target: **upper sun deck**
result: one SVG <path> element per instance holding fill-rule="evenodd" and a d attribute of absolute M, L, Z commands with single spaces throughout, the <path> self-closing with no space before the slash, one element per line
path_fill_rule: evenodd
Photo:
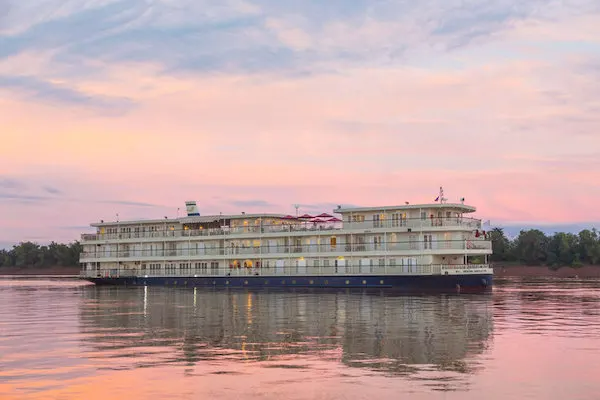
<path fill-rule="evenodd" d="M 238 220 L 276 219 L 284 220 L 290 217 L 283 214 L 243 214 L 227 215 L 188 216 L 177 218 L 152 219 L 136 220 L 112 221 L 107 221 L 101 220 L 101 222 L 89 224 L 90 226 L 99 228 L 104 227 L 125 226 L 171 225 L 176 224 L 205 224 L 217 222 L 223 224 Z"/>
<path fill-rule="evenodd" d="M 266 213 L 260 214 L 209 215 L 201 216 L 197 214 L 176 218 L 101 222 L 90 224 L 97 229 L 96 234 L 82 234 L 82 240 L 102 240 L 168 237 L 215 236 L 238 234 L 254 235 L 271 234 L 281 234 L 287 232 L 327 234 L 328 230 L 333 235 L 336 231 L 369 232 L 373 229 L 391 229 L 400 232 L 423 229 L 443 230 L 448 229 L 472 230 L 481 228 L 481 220 L 463 217 L 464 213 L 473 213 L 476 208 L 462 204 L 419 204 L 398 206 L 337 208 L 334 213 L 341 214 L 341 219 L 326 213 L 313 216 L 307 214 L 295 217 L 290 215 Z"/>
<path fill-rule="evenodd" d="M 90 226 L 99 228 L 103 227 L 126 226 L 171 225 L 196 225 L 217 224 L 221 227 L 226 226 L 234 227 L 238 225 L 248 224 L 248 222 L 282 223 L 292 225 L 301 225 L 310 222 L 316 223 L 331 222 L 343 222 L 332 215 L 325 213 L 313 216 L 306 214 L 296 217 L 284 214 L 268 213 L 256 213 L 252 214 L 240 213 L 242 214 L 214 215 L 193 215 L 177 218 L 152 219 L 115 221 L 102 221 L 90 224 Z M 465 204 L 449 203 L 432 203 L 430 204 L 421 204 L 374 207 L 344 207 L 338 206 L 333 212 L 347 217 L 347 222 L 356 222 L 356 216 L 373 217 L 377 215 L 377 219 L 392 219 L 399 216 L 405 219 L 422 219 L 434 217 L 439 218 L 459 217 L 463 214 L 476 212 L 476 208 Z"/>
<path fill-rule="evenodd" d="M 429 204 L 409 204 L 393 206 L 371 207 L 343 207 L 339 206 L 333 212 L 343 214 L 360 213 L 378 213 L 401 212 L 412 212 L 417 211 L 421 212 L 427 210 L 446 211 L 462 213 L 472 213 L 476 211 L 476 208 L 462 203 L 431 203 Z"/>

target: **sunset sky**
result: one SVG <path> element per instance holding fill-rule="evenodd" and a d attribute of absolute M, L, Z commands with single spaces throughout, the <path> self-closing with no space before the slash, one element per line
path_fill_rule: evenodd
<path fill-rule="evenodd" d="M 369 206 L 433 201 L 441 184 L 449 201 L 462 198 L 479 209 L 476 215 L 497 224 L 592 224 L 600 219 L 600 2 L 596 0 L 422 0 L 418 1 L 336 0 L 321 1 L 181 0 L 0 0 L 0 246 L 21 241 L 74 241 L 90 222 L 115 219 L 174 217 L 186 200 L 197 200 L 201 213 L 275 212 L 292 213 L 294 203 L 301 204 L 300 212 L 330 212 L 336 204 Z"/>

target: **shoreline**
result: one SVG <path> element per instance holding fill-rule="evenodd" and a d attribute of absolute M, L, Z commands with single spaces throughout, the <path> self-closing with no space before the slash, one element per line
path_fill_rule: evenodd
<path fill-rule="evenodd" d="M 555 270 L 553 270 L 546 266 L 507 265 L 498 265 L 493 267 L 495 278 L 514 277 L 546 277 L 569 278 L 600 278 L 600 266 L 596 265 L 586 265 L 576 268 L 565 266 Z"/>
<path fill-rule="evenodd" d="M 53 267 L 38 268 L 16 267 L 0 267 L 0 276 L 28 275 L 33 276 L 39 275 L 48 276 L 52 275 L 61 276 L 79 276 L 81 270 L 80 267 L 75 267 L 55 266 Z"/>

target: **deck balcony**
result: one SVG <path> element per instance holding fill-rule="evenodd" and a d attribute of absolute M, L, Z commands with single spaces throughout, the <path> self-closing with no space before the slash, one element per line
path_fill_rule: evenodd
<path fill-rule="evenodd" d="M 80 262 L 90 262 L 102 259 L 137 260 L 149 260 L 169 258 L 185 259 L 193 257 L 197 258 L 210 256 L 235 258 L 239 256 L 259 257 L 292 256 L 328 255 L 335 255 L 342 254 L 346 255 L 372 253 L 404 252 L 430 254 L 491 254 L 492 246 L 491 241 L 481 240 L 446 240 L 431 243 L 427 242 L 393 242 L 377 244 L 345 244 L 333 245 L 329 244 L 264 246 L 248 247 L 207 248 L 200 250 L 187 248 L 175 250 L 150 249 L 86 252 L 81 253 Z"/>
<path fill-rule="evenodd" d="M 377 265 L 369 266 L 358 265 L 348 266 L 321 266 L 317 267 L 297 266 L 251 268 L 185 269 L 172 268 L 155 270 L 139 269 L 125 269 L 127 268 L 100 270 L 82 270 L 80 277 L 134 277 L 145 278 L 150 277 L 203 278 L 230 276 L 234 277 L 245 276 L 263 276 L 267 277 L 280 276 L 290 277 L 323 276 L 338 276 L 357 275 L 361 276 L 378 275 L 443 275 L 473 273 L 493 273 L 490 264 L 429 264 L 425 265 L 399 266 L 385 265 L 381 266 Z M 288 283 L 293 284 L 293 280 Z"/>
<path fill-rule="evenodd" d="M 448 218 L 418 219 L 385 220 L 358 222 L 329 223 L 309 223 L 264 225 L 235 227 L 227 227 L 208 229 L 167 229 L 149 232 L 141 229 L 136 232 L 134 227 L 126 225 L 134 231 L 130 232 L 115 233 L 81 234 L 82 242 L 131 239 L 172 238 L 244 235 L 255 235 L 298 232 L 305 232 L 319 234 L 340 231 L 364 231 L 391 230 L 405 232 L 409 230 L 426 230 L 430 231 L 455 229 L 470 230 L 481 229 L 481 220 L 477 219 L 461 217 L 452 217 Z"/>

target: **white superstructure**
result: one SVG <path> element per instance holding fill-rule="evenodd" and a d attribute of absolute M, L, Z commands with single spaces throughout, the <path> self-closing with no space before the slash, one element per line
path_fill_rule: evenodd
<path fill-rule="evenodd" d="M 474 212 L 476 208 L 460 203 L 445 203 L 443 197 L 439 202 L 428 204 L 351 208 L 339 207 L 330 214 L 295 216 L 275 214 L 200 215 L 194 202 L 186 202 L 187 216 L 171 219 L 101 222 L 92 224 L 97 233 L 82 235 L 83 252 L 80 259 L 83 277 L 143 277 L 258 276 L 415 275 L 492 274 L 487 258 L 493 250 L 479 219 L 464 216 Z"/>

